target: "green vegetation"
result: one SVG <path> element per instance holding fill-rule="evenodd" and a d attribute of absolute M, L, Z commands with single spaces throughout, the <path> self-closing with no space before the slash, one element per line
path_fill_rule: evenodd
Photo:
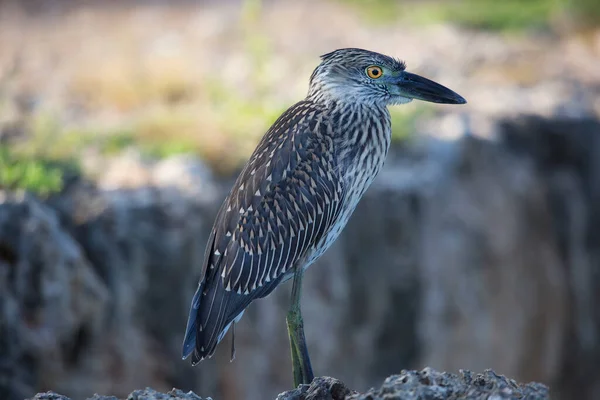
<path fill-rule="evenodd" d="M 518 31 L 545 28 L 550 28 L 554 21 L 568 19 L 581 27 L 600 24 L 600 2 L 596 0 L 506 0 L 502 1 L 490 0 L 427 0 L 423 1 L 367 0 L 338 0 L 356 6 L 369 20 L 382 23 L 400 20 L 418 24 L 424 24 L 446 22 L 469 28 L 499 31 Z"/>
<path fill-rule="evenodd" d="M 62 191 L 65 173 L 77 173 L 79 168 L 75 157 L 62 151 L 63 142 L 55 142 L 59 129 L 57 121 L 48 114 L 40 114 L 28 121 L 28 129 L 35 133 L 30 140 L 17 142 L 13 145 L 0 145 L 0 188 L 12 190 L 21 189 L 34 193 L 41 196 L 45 196 Z"/>
<path fill-rule="evenodd" d="M 217 65 L 212 73 L 205 73 L 186 52 L 140 57 L 125 31 L 115 51 L 105 53 L 99 58 L 82 59 L 64 82 L 62 97 L 55 103 L 42 102 L 30 111 L 24 112 L 17 106 L 19 94 L 13 81 L 27 81 L 26 72 L 21 77 L 18 62 L 0 85 L 0 131 L 15 124 L 23 136 L 0 148 L 0 186 L 7 188 L 21 188 L 41 194 L 49 194 L 61 189 L 65 171 L 76 168 L 79 161 L 89 153 L 109 157 L 129 148 L 136 148 L 146 157 L 161 158 L 181 153 L 195 153 L 209 163 L 217 172 L 226 173 L 240 167 L 267 128 L 287 107 L 291 101 L 276 99 L 275 95 L 281 92 L 281 82 L 272 71 L 275 52 L 272 40 L 263 26 L 263 4 L 261 0 L 245 0 L 234 33 L 240 64 L 243 81 L 227 78 L 228 70 Z M 518 32 L 534 29 L 550 29 L 559 21 L 576 21 L 578 26 L 600 23 L 600 1 L 596 0 L 403 0 L 337 0 L 353 7 L 373 23 L 404 21 L 417 24 L 448 22 L 475 29 Z M 392 137 L 396 142 L 409 138 L 418 122 L 430 116 L 434 109 L 424 103 L 391 108 L 393 127 Z M 536 76 L 535 66 L 518 66 L 504 72 L 510 79 L 527 81 Z"/>
<path fill-rule="evenodd" d="M 399 17 L 401 8 L 405 6 L 412 7 L 413 5 L 408 2 L 402 2 L 391 0 L 337 0 L 343 3 L 351 5 L 357 8 L 364 17 L 369 21 L 375 23 L 384 23 L 396 21 Z"/>
<path fill-rule="evenodd" d="M 76 165 L 58 162 L 37 159 L 16 153 L 4 146 L 0 148 L 0 188 L 12 190 L 20 189 L 28 191 L 41 196 L 45 196 L 62 191 L 63 186 L 65 171 L 77 169 Z"/>
<path fill-rule="evenodd" d="M 572 19 L 579 21 L 579 24 L 585 27 L 600 26 L 600 2 L 597 0 L 562 0 Z"/>
<path fill-rule="evenodd" d="M 60 120 L 57 113 L 45 111 L 34 114 L 28 119 L 24 128 L 27 133 L 27 140 L 16 143 L 10 146 L 14 153 L 24 157 L 33 159 L 37 158 L 42 159 L 60 161 L 66 160 L 70 163 L 76 163 L 86 149 L 93 148 L 102 154 L 108 155 L 115 154 L 130 146 L 135 145 L 136 141 L 133 132 L 124 128 L 114 129 L 91 129 L 67 127 Z"/>
<path fill-rule="evenodd" d="M 217 172 L 228 173 L 245 160 L 269 125 L 285 110 L 286 106 L 273 101 L 276 83 L 271 80 L 268 69 L 273 56 L 270 40 L 261 28 L 262 4 L 260 0 L 244 1 L 239 27 L 242 33 L 242 44 L 250 73 L 242 91 L 229 81 L 219 79 L 218 74 L 199 75 L 185 57 L 164 57 L 145 64 L 143 60 L 125 58 L 116 53 L 102 58 L 94 68 L 80 67 L 66 86 L 69 99 L 84 107 L 87 115 L 107 113 L 119 116 L 108 126 L 99 118 L 100 124 L 67 119 L 64 112 L 45 108 L 37 110 L 25 118 L 27 142 L 17 145 L 19 153 L 34 159 L 79 159 L 88 149 L 99 155 L 109 156 L 120 152 L 129 147 L 134 147 L 147 157 L 158 159 L 181 153 L 194 153 L 205 159 Z"/>
<path fill-rule="evenodd" d="M 439 3 L 428 2 L 418 7 L 406 7 L 401 12 L 404 16 L 418 23 L 426 23 L 440 21 L 448 21 L 465 27 L 478 29 L 510 31 L 537 28 L 544 28 L 550 22 L 558 2 L 554 0 L 530 0 L 526 1 L 514 0 L 495 1 L 489 0 L 462 0 Z"/>

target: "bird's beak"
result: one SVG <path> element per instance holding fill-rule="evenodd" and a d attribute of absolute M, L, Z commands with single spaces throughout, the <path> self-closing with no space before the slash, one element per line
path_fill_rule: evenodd
<path fill-rule="evenodd" d="M 404 71 L 398 78 L 397 84 L 400 91 L 401 96 L 413 99 L 417 99 L 429 102 L 449 104 L 465 104 L 466 100 L 461 96 L 448 88 L 428 79 L 418 75 Z"/>

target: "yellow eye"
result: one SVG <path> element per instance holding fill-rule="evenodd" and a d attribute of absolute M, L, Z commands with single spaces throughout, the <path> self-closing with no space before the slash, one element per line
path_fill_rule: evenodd
<path fill-rule="evenodd" d="M 373 79 L 377 79 L 381 77 L 383 75 L 383 71 L 380 67 L 376 66 L 371 66 L 366 69 L 366 71 L 367 75 L 371 78 Z"/>

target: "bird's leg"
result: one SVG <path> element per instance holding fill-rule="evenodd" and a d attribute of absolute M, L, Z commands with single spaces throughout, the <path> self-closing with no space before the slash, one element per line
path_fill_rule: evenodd
<path fill-rule="evenodd" d="M 295 343 L 294 335 L 293 333 L 295 328 L 292 325 L 290 314 L 292 313 L 288 312 L 287 320 L 290 345 L 292 365 L 292 369 L 293 377 L 294 387 L 298 387 L 303 381 L 301 368 L 302 368 L 300 359 L 298 349 Z"/>
<path fill-rule="evenodd" d="M 287 323 L 290 342 L 292 361 L 294 383 L 295 387 L 301 384 L 310 384 L 314 377 L 306 343 L 300 306 L 301 290 L 303 274 L 303 270 L 302 266 L 296 266 L 294 274 L 290 308 L 287 315 Z"/>

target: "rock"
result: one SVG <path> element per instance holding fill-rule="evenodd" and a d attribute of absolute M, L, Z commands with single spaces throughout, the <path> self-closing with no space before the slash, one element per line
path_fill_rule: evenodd
<path fill-rule="evenodd" d="M 37 394 L 33 397 L 27 400 L 71 400 L 71 399 L 65 396 L 56 393 L 51 391 L 49 391 L 45 393 L 39 393 Z"/>
<path fill-rule="evenodd" d="M 554 217 L 553 224 L 557 249 L 565 274 L 569 295 L 569 319 L 565 325 L 565 339 L 563 347 L 563 357 L 560 362 L 556 388 L 557 398 L 600 399 L 600 381 L 589 377 L 600 375 L 600 307 L 600 276 L 597 272 L 600 266 L 600 232 L 597 228 L 600 221 L 600 122 L 593 118 L 576 119 L 572 118 L 543 119 L 529 116 L 513 121 L 506 121 L 502 124 L 503 140 L 508 151 L 514 154 L 528 155 L 539 172 L 547 188 L 546 195 Z"/>
<path fill-rule="evenodd" d="M 70 367 L 94 353 L 89 345 L 102 335 L 109 295 L 107 289 L 86 257 L 80 245 L 63 230 L 54 211 L 31 196 L 0 192 L 0 395 L 4 399 L 23 398 L 32 394 L 37 387 L 54 385 L 69 374 Z"/>
<path fill-rule="evenodd" d="M 223 189 L 214 183 L 213 175 L 208 166 L 195 157 L 188 155 L 176 156 L 160 161 L 153 167 L 152 176 L 153 184 L 158 187 L 166 187 L 177 188 L 180 192 L 194 197 L 196 201 L 205 206 L 212 206 L 223 198 Z"/>
<path fill-rule="evenodd" d="M 213 196 L 223 191 L 214 182 L 202 163 L 182 158 L 158 164 L 149 176 L 157 175 L 157 186 L 136 189 L 100 190 L 94 185 L 80 180 L 70 182 L 65 192 L 42 203 L 33 197 L 0 192 L 0 354 L 0 399 L 17 399 L 29 396 L 40 387 L 52 388 L 80 399 L 90 392 L 115 392 L 122 395 L 152 379 L 161 390 L 194 380 L 194 370 L 180 360 L 181 330 L 200 270 L 198 266 L 203 256 L 206 234 L 217 207 Z"/>
<path fill-rule="evenodd" d="M 438 372 L 430 368 L 426 368 L 421 371 L 403 371 L 398 375 L 391 376 L 386 379 L 380 389 L 370 389 L 367 393 L 362 394 L 348 388 L 344 383 L 337 379 L 329 377 L 316 377 L 310 385 L 301 385 L 296 389 L 279 394 L 275 400 L 377 400 L 381 399 L 424 400 L 430 399 L 451 400 L 501 400 L 505 399 L 542 400 L 549 399 L 549 389 L 544 385 L 538 383 L 518 384 L 513 380 L 497 374 L 492 370 L 487 370 L 481 374 L 474 374 L 469 371 L 461 370 L 459 375 Z M 150 388 L 143 390 L 137 390 L 128 395 L 127 400 L 203 400 L 192 392 L 185 393 L 178 389 L 174 389 L 165 394 L 156 391 Z M 70 400 L 69 398 L 52 392 L 38 394 L 29 400 Z M 87 400 L 119 400 L 115 397 L 95 395 Z"/>
<path fill-rule="evenodd" d="M 296 389 L 282 393 L 277 396 L 276 400 L 343 400 L 352 395 L 358 393 L 346 387 L 344 383 L 337 379 L 329 377 L 316 377 L 310 385 L 305 384 L 301 385 Z"/>
<path fill-rule="evenodd" d="M 496 400 L 509 399 L 546 400 L 550 398 L 548 387 L 538 383 L 518 384 L 513 380 L 497 374 L 492 370 L 487 370 L 481 374 L 475 374 L 466 370 L 461 370 L 459 375 L 439 372 L 430 368 L 426 368 L 421 371 L 403 371 L 398 375 L 387 377 L 380 389 L 371 389 L 365 393 L 358 393 L 349 389 L 339 380 L 328 377 L 317 378 L 309 385 L 302 385 L 297 389 L 282 393 L 278 396 L 276 400 L 381 400 L 385 399 L 418 400 L 436 399 L 443 400 Z"/>
<path fill-rule="evenodd" d="M 166 393 L 162 393 L 150 388 L 147 388 L 143 390 L 136 390 L 132 392 L 127 396 L 126 400 L 201 400 L 203 399 L 192 392 L 185 393 L 178 389 L 174 389 Z M 45 393 L 39 393 L 32 398 L 27 400 L 71 400 L 71 399 L 53 392 L 49 392 Z M 119 400 L 116 396 L 103 396 L 96 394 L 93 396 L 88 398 L 87 400 Z M 207 398 L 204 400 L 211 400 L 211 398 Z"/>
<path fill-rule="evenodd" d="M 105 327 L 111 343 L 97 344 L 102 348 L 115 348 L 118 359 L 97 361 L 105 370 L 101 373 L 110 380 L 92 382 L 86 387 L 80 387 L 74 379 L 60 389 L 76 398 L 85 396 L 83 390 L 101 392 L 111 391 L 122 397 L 132 389 L 143 385 L 151 379 L 158 390 L 165 390 L 169 387 L 185 385 L 196 390 L 200 381 L 215 381 L 213 371 L 197 379 L 198 370 L 181 361 L 180 348 L 190 300 L 201 272 L 200 266 L 209 229 L 219 204 L 214 199 L 224 191 L 213 181 L 212 176 L 202 162 L 185 157 L 177 158 L 149 165 L 147 185 L 135 188 L 105 189 L 81 182 L 72 186 L 61 196 L 49 202 L 58 213 L 65 229 L 78 240 L 111 294 L 112 301 L 107 311 L 110 316 Z M 115 381 L 110 371 L 113 362 L 118 364 L 117 388 L 106 386 Z M 96 376 L 92 365 L 80 365 L 80 371 L 87 376 Z M 205 390 L 215 392 L 214 384 L 205 384 Z M 102 181 L 110 187 L 109 181 Z"/>
<path fill-rule="evenodd" d="M 436 183 L 420 196 L 421 219 L 413 232 L 419 237 L 419 276 L 421 301 L 417 319 L 417 329 L 422 346 L 420 356 L 422 365 L 434 365 L 450 372 L 463 368 L 482 370 L 490 366 L 526 381 L 533 380 L 552 382 L 560 376 L 560 366 L 563 358 L 562 345 L 565 339 L 567 320 L 568 288 L 565 270 L 558 250 L 553 216 L 544 178 L 528 158 L 506 151 L 504 147 L 489 141 L 467 137 L 457 143 L 452 159 L 437 162 L 442 169 Z"/>
<path fill-rule="evenodd" d="M 459 375 L 447 373 L 441 373 L 429 368 L 425 368 L 421 371 L 404 371 L 398 375 L 387 377 L 380 389 L 372 389 L 364 394 L 357 394 L 346 397 L 347 400 L 376 400 L 391 399 L 414 400 L 434 399 L 471 400 L 491 400 L 512 399 L 545 400 L 550 399 L 549 390 L 546 386 L 538 383 L 518 384 L 513 380 L 497 374 L 491 370 L 487 370 L 482 374 L 474 374 L 469 371 L 461 370 Z"/>
<path fill-rule="evenodd" d="M 394 148 L 383 172 L 368 192 L 338 242 L 307 272 L 303 292 L 303 310 L 307 340 L 316 373 L 332 375 L 363 393 L 396 371 L 428 364 L 445 371 L 496 369 L 518 380 L 545 382 L 559 398 L 599 398 L 600 389 L 593 377 L 598 374 L 600 332 L 598 263 L 600 238 L 594 228 L 600 220 L 600 149 L 598 121 L 533 118 L 496 126 L 496 141 L 467 136 L 454 141 L 422 140 Z M 161 393 L 174 386 L 223 399 L 271 399 L 291 385 L 291 369 L 285 319 L 291 285 L 284 285 L 267 298 L 252 304 L 236 328 L 237 358 L 230 364 L 227 337 L 213 358 L 193 368 L 179 356 L 189 302 L 197 284 L 206 238 L 229 182 L 218 182 L 201 163 L 183 157 L 149 165 L 142 187 L 120 188 L 106 180 L 104 188 L 81 180 L 70 183 L 64 193 L 43 202 L 30 197 L 5 193 L 0 206 L 0 325 L 0 399 L 22 399 L 40 390 L 52 389 L 78 399 L 95 392 L 124 396 L 149 382 Z M 42 314 L 43 330 L 30 320 Z M 306 397 L 310 387 L 295 393 Z"/>
<path fill-rule="evenodd" d="M 127 398 L 127 400 L 202 400 L 202 398 L 192 392 L 185 393 L 178 389 L 174 389 L 165 394 L 156 391 L 150 388 L 146 388 L 145 390 L 137 390 L 131 393 Z M 98 400 L 104 400 L 101 396 Z M 206 400 L 211 400 L 211 398 L 206 398 Z"/>

